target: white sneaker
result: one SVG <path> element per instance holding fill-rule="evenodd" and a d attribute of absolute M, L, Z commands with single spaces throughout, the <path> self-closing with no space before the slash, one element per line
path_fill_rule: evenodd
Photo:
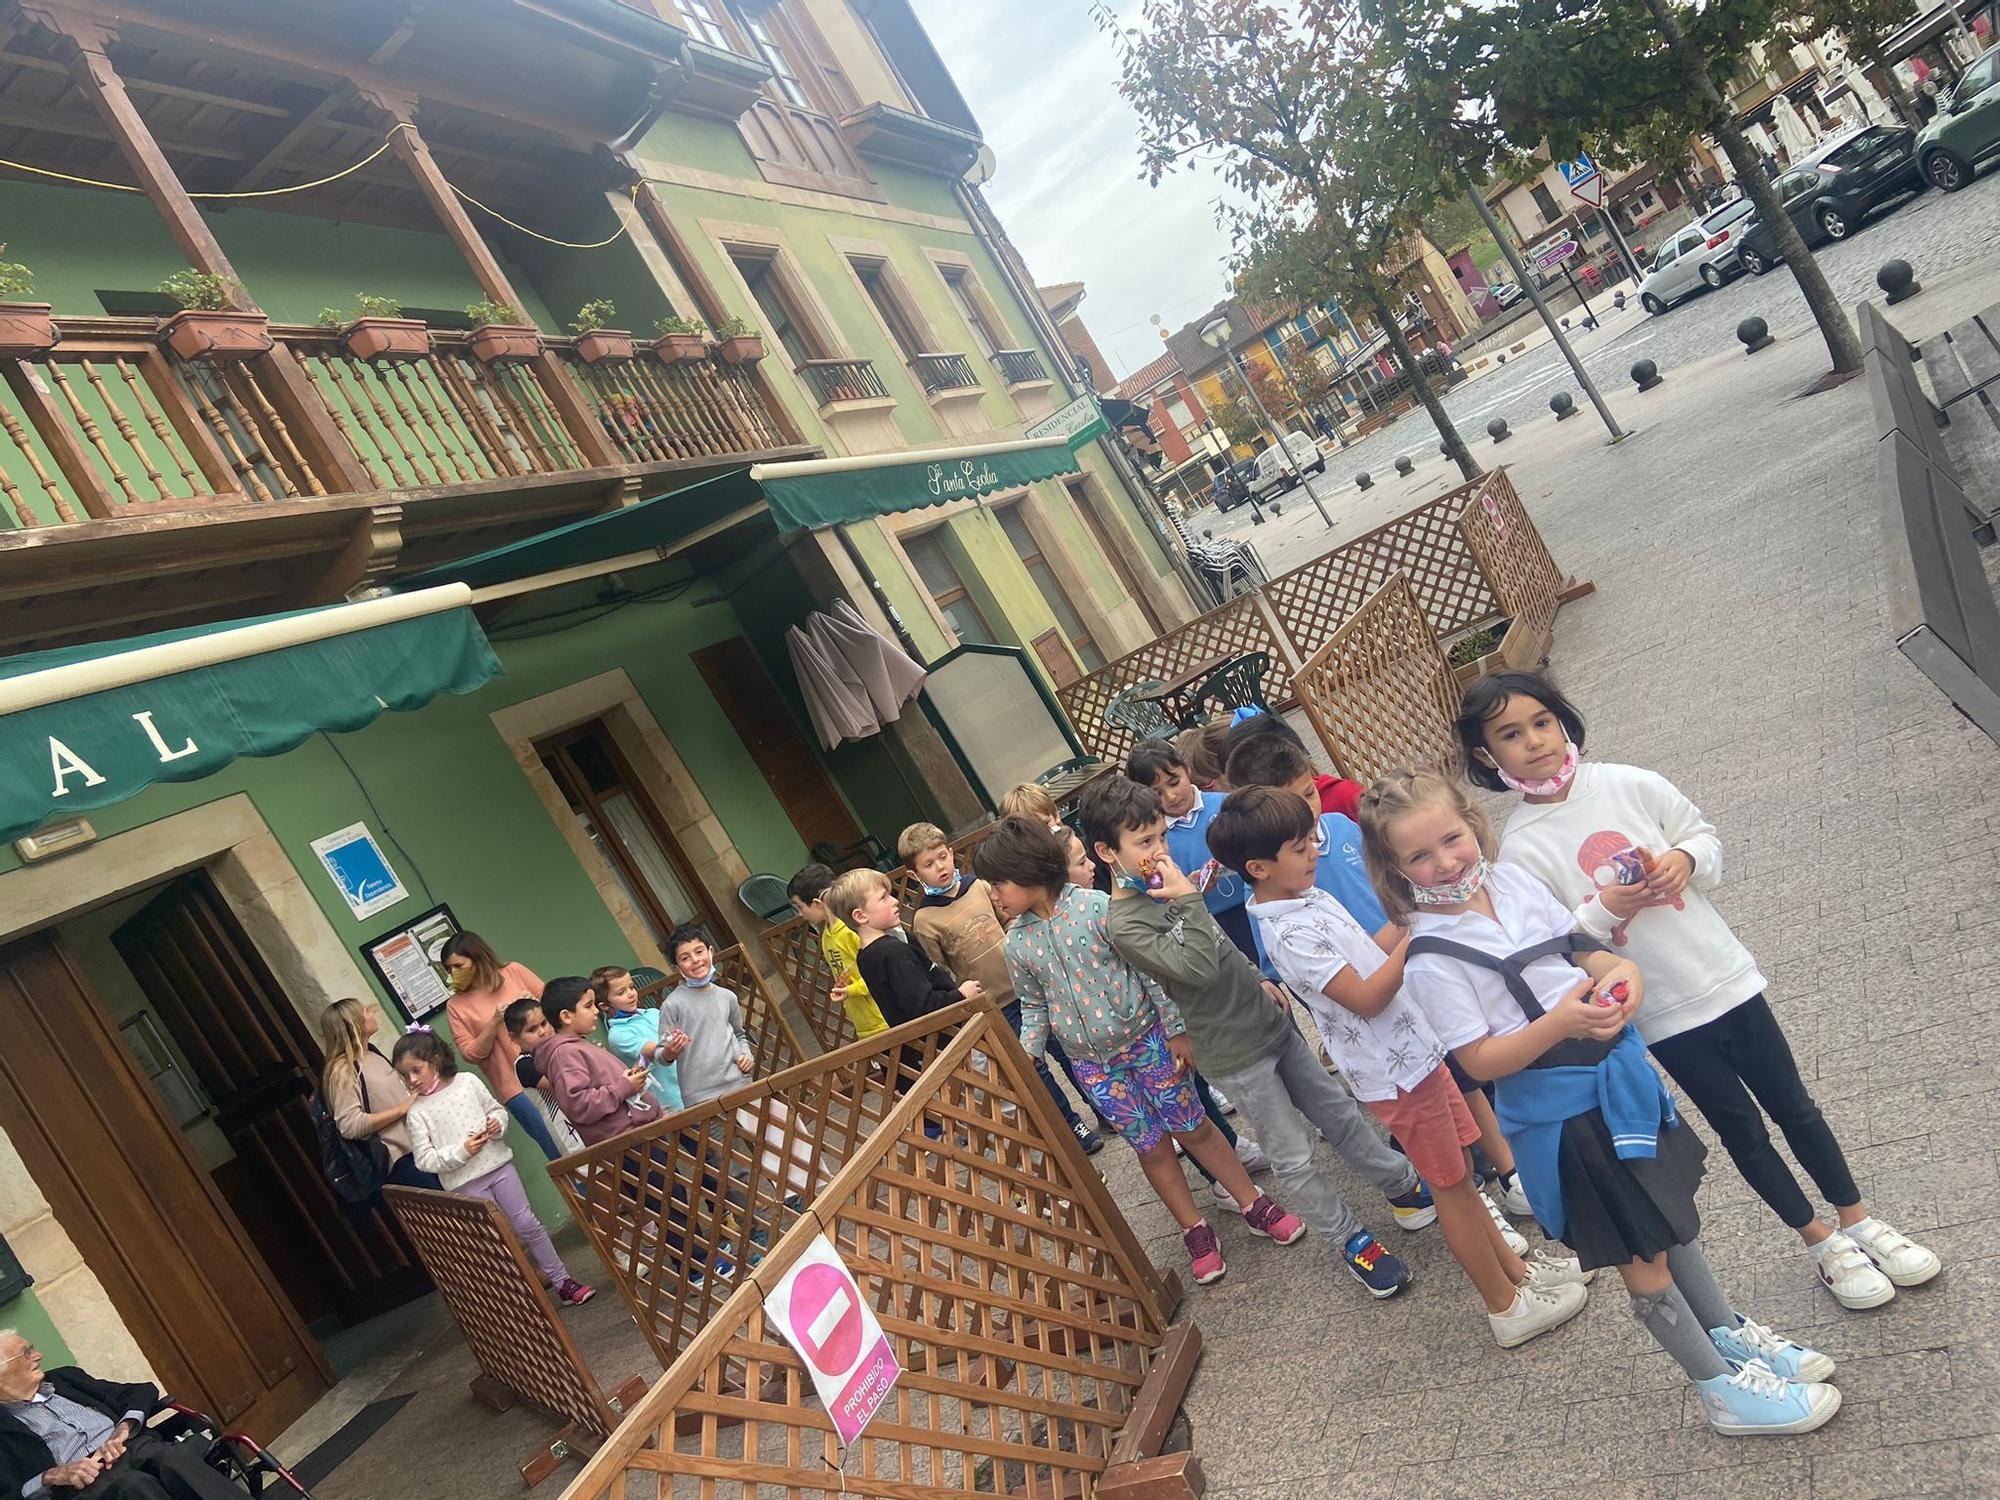
<path fill-rule="evenodd" d="M 1271 1161 L 1261 1145 L 1252 1139 L 1239 1135 L 1235 1148 L 1239 1162 L 1247 1173 L 1257 1173 L 1271 1169 Z"/>
<path fill-rule="evenodd" d="M 1816 1271 L 1821 1282 L 1844 1308 L 1858 1310 L 1873 1308 L 1891 1301 L 1896 1294 L 1896 1287 L 1863 1249 L 1845 1233 L 1836 1231 L 1812 1250 Z"/>
<path fill-rule="evenodd" d="M 1232 1211 L 1241 1212 L 1241 1206 L 1227 1188 L 1220 1181 L 1216 1181 L 1211 1184 L 1211 1193 L 1214 1200 L 1219 1204 Z"/>
<path fill-rule="evenodd" d="M 1499 1229 L 1509 1249 L 1518 1256 L 1526 1257 L 1529 1252 L 1529 1242 L 1508 1223 L 1496 1202 L 1482 1190 L 1479 1194 L 1481 1201 Z"/>
<path fill-rule="evenodd" d="M 1234 1116 L 1238 1111 L 1238 1107 L 1220 1090 L 1210 1085 L 1210 1095 L 1216 1108 L 1217 1112 L 1225 1116 Z"/>
<path fill-rule="evenodd" d="M 1760 1360 L 1752 1360 L 1732 1373 L 1694 1382 L 1712 1429 L 1724 1435 L 1784 1435 L 1811 1432 L 1829 1421 L 1841 1405 L 1839 1388 L 1823 1383 L 1791 1382 L 1779 1376 Z"/>
<path fill-rule="evenodd" d="M 1497 1185 L 1498 1201 L 1507 1214 L 1516 1217 L 1532 1217 L 1533 1210 L 1521 1185 L 1517 1171 L 1502 1175 Z"/>
<path fill-rule="evenodd" d="M 1841 1232 L 1857 1246 L 1896 1287 L 1908 1287 L 1923 1284 L 1936 1276 L 1941 1269 L 1941 1262 L 1935 1253 L 1915 1243 L 1881 1220 L 1871 1216 Z"/>
<path fill-rule="evenodd" d="M 1582 1312 L 1587 1296 L 1584 1288 L 1577 1284 L 1543 1287 L 1530 1284 L 1518 1288 L 1516 1304 L 1508 1314 L 1488 1314 L 1489 1325 L 1500 1348 L 1514 1348 L 1560 1325 Z"/>
<path fill-rule="evenodd" d="M 1558 1254 L 1537 1246 L 1524 1256 L 1529 1271 L 1529 1284 L 1541 1287 L 1568 1285 L 1587 1286 L 1598 1275 L 1595 1268 L 1588 1271 L 1581 1269 L 1579 1258 Z"/>

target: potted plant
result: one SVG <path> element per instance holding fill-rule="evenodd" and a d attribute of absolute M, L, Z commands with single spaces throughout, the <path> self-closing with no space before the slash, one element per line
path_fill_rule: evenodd
<path fill-rule="evenodd" d="M 183 309 L 161 323 L 160 339 L 179 359 L 217 363 L 237 363 L 269 351 L 273 346 L 265 313 L 241 311 L 233 305 L 236 284 L 214 275 L 189 269 L 174 274 L 160 284 L 157 291 L 178 301 Z"/>
<path fill-rule="evenodd" d="M 23 300 L 33 289 L 33 273 L 23 264 L 0 261 L 0 357 L 31 358 L 44 354 L 60 342 L 61 333 L 54 325 L 49 304 Z M 6 246 L 0 243 L 0 255 L 4 255 Z"/>
<path fill-rule="evenodd" d="M 656 320 L 654 328 L 658 336 L 650 347 L 657 358 L 668 364 L 699 361 L 705 358 L 707 349 L 706 326 L 701 320 L 670 315 Z"/>
<path fill-rule="evenodd" d="M 763 357 L 764 346 L 760 333 L 746 326 L 741 318 L 732 318 L 717 331 L 719 355 L 725 363 L 732 365 L 755 362 Z"/>
<path fill-rule="evenodd" d="M 634 339 L 629 331 L 607 326 L 616 313 L 615 304 L 607 299 L 597 299 L 582 305 L 570 326 L 575 335 L 574 347 L 579 358 L 587 364 L 629 361 L 634 355 Z"/>
<path fill-rule="evenodd" d="M 323 309 L 318 322 L 323 326 L 337 331 L 348 355 L 366 361 L 411 361 L 427 357 L 430 352 L 430 333 L 423 321 L 402 317 L 402 304 L 392 299 L 365 293 L 357 293 L 358 316 L 348 319 L 339 309 Z"/>
<path fill-rule="evenodd" d="M 1453 641 L 1447 652 L 1447 658 L 1457 683 L 1462 687 L 1503 667 L 1503 642 L 1511 621 L 1504 618 L 1489 626 L 1463 633 Z"/>
<path fill-rule="evenodd" d="M 483 364 L 516 363 L 533 359 L 541 352 L 541 335 L 534 325 L 525 320 L 519 309 L 509 304 L 483 299 L 467 306 L 465 310 L 474 325 L 468 336 L 471 354 Z"/>

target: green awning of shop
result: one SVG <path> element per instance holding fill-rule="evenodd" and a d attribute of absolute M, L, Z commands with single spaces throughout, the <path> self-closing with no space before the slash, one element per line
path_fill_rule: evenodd
<path fill-rule="evenodd" d="M 502 670 L 469 607 L 471 591 L 461 586 L 0 659 L 0 839 L 13 839 L 56 817 L 75 816 L 128 799 L 156 782 L 186 782 L 213 774 L 239 757 L 281 755 L 318 731 L 355 731 L 387 711 L 413 711 L 440 694 L 472 692 Z"/>
<path fill-rule="evenodd" d="M 1057 437 L 915 453 L 759 464 L 748 472 L 758 481 L 780 531 L 823 528 L 943 504 L 954 500 L 1019 488 L 1035 482 L 1080 472 L 1079 464 L 1066 437 Z"/>

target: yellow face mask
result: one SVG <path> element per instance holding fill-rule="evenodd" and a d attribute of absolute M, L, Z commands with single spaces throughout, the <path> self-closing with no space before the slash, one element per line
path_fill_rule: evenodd
<path fill-rule="evenodd" d="M 470 965 L 462 969 L 447 970 L 449 983 L 455 992 L 463 992 L 473 987 L 476 981 L 476 969 Z"/>

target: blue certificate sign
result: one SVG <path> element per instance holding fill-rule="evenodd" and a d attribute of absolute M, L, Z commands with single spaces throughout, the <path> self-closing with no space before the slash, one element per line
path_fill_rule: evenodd
<path fill-rule="evenodd" d="M 365 919 L 407 898 L 409 894 L 364 824 L 357 823 L 313 841 L 311 846 L 357 919 Z"/>

